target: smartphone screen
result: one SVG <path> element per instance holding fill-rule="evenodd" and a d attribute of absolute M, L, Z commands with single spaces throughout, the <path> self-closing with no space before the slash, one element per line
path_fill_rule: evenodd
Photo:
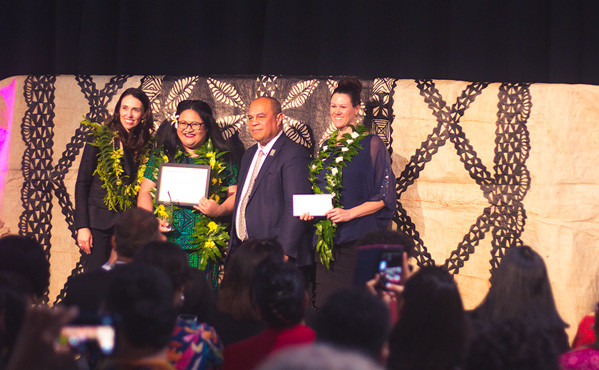
<path fill-rule="evenodd" d="M 102 318 L 103 322 L 91 324 L 69 325 L 64 326 L 61 331 L 60 343 L 67 345 L 71 348 L 81 353 L 91 350 L 97 347 L 103 355 L 109 355 L 113 353 L 115 344 L 115 330 L 110 319 Z"/>
<path fill-rule="evenodd" d="M 397 284 L 401 281 L 402 267 L 403 259 L 402 252 L 382 252 L 379 264 L 379 272 L 386 282 Z"/>

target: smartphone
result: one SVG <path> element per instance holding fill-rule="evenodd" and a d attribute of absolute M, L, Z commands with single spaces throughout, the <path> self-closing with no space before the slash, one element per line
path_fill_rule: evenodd
<path fill-rule="evenodd" d="M 399 282 L 401 279 L 401 273 L 403 257 L 402 256 L 405 250 L 404 246 L 400 244 L 373 244 L 358 247 L 356 260 L 357 260 L 354 271 L 354 278 L 353 285 L 363 287 L 366 282 L 374 278 L 378 273 L 385 281 L 394 282 Z"/>
<path fill-rule="evenodd" d="M 379 273 L 381 278 L 380 282 L 383 288 L 387 282 L 395 284 L 399 284 L 401 281 L 402 270 L 403 260 L 403 251 L 386 251 L 381 253 L 381 258 L 379 264 Z"/>
<path fill-rule="evenodd" d="M 80 353 L 86 353 L 92 351 L 99 350 L 102 355 L 110 355 L 114 352 L 116 334 L 115 332 L 113 320 L 110 316 L 101 316 L 93 315 L 91 316 L 77 319 L 73 324 L 64 326 L 61 331 L 59 343 L 63 344 Z"/>

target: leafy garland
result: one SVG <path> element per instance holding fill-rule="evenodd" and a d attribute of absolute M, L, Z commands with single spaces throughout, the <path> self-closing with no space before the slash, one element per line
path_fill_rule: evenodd
<path fill-rule="evenodd" d="M 141 161 L 135 179 L 128 185 L 124 184 L 129 177 L 124 173 L 122 165 L 123 149 L 120 141 L 118 138 L 118 131 L 113 130 L 104 124 L 98 124 L 87 119 L 81 122 L 81 123 L 90 127 L 90 134 L 96 137 L 91 144 L 99 149 L 98 160 L 98 164 L 93 174 L 97 174 L 102 182 L 102 186 L 106 191 L 104 202 L 110 211 L 121 212 L 137 204 L 137 196 L 149 156 L 150 149 L 152 148 L 154 141 L 150 140 L 143 149 L 141 155 Z"/>
<path fill-rule="evenodd" d="M 195 209 L 191 211 L 198 216 L 198 220 L 195 224 L 191 242 L 193 246 L 185 251 L 200 254 L 200 269 L 204 270 L 208 264 L 208 260 L 219 262 L 223 257 L 221 250 L 224 251 L 227 247 L 229 236 L 227 232 L 227 224 L 214 220 Z M 204 145 L 194 152 L 199 156 L 191 158 L 195 164 L 202 165 L 209 165 L 211 168 L 211 178 L 209 188 L 209 198 L 219 203 L 226 198 L 226 192 L 228 187 L 223 185 L 226 175 L 226 163 L 221 157 L 227 153 L 215 150 L 210 138 Z M 154 201 L 154 214 L 163 219 L 170 220 L 175 210 L 179 210 L 181 208 L 174 205 L 155 204 L 156 189 L 153 189 L 152 194 Z M 161 148 L 154 152 L 153 156 L 156 164 L 154 171 L 154 178 L 158 178 L 158 171 L 160 163 L 170 162 L 168 157 Z M 173 161 L 178 163 L 179 159 L 187 154 L 178 149 L 173 157 Z"/>
<path fill-rule="evenodd" d="M 343 134 L 339 141 L 337 138 L 339 132 L 337 129 L 322 148 L 317 157 L 311 162 L 309 172 L 309 179 L 312 184 L 313 190 L 315 194 L 332 194 L 333 207 L 340 207 L 340 195 L 342 188 L 342 175 L 343 167 L 347 167 L 347 163 L 363 148 L 360 144 L 361 140 L 370 133 L 364 126 L 356 126 L 351 134 L 347 133 Z M 315 223 L 316 233 L 318 240 L 316 247 L 321 262 L 328 270 L 330 261 L 334 261 L 332 252 L 334 237 L 336 232 L 337 224 L 326 218 L 320 220 Z M 326 172 L 324 177 L 325 183 L 324 191 L 318 185 L 318 174 L 324 169 Z M 331 156 L 335 156 L 326 167 L 324 161 Z"/>

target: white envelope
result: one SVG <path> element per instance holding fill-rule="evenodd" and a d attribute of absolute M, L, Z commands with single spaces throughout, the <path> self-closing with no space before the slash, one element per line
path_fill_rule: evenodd
<path fill-rule="evenodd" d="M 328 211 L 333 208 L 332 201 L 332 194 L 293 194 L 293 215 L 298 217 L 305 213 L 308 213 L 312 216 L 323 216 Z"/>

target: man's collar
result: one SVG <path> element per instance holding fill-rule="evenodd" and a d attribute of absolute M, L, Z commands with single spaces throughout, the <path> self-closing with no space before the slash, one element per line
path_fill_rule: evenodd
<path fill-rule="evenodd" d="M 258 150 L 263 150 L 261 151 L 265 154 L 268 154 L 278 139 L 283 133 L 283 132 L 282 128 L 277 135 L 272 139 L 264 146 L 262 147 L 258 142 Z"/>

